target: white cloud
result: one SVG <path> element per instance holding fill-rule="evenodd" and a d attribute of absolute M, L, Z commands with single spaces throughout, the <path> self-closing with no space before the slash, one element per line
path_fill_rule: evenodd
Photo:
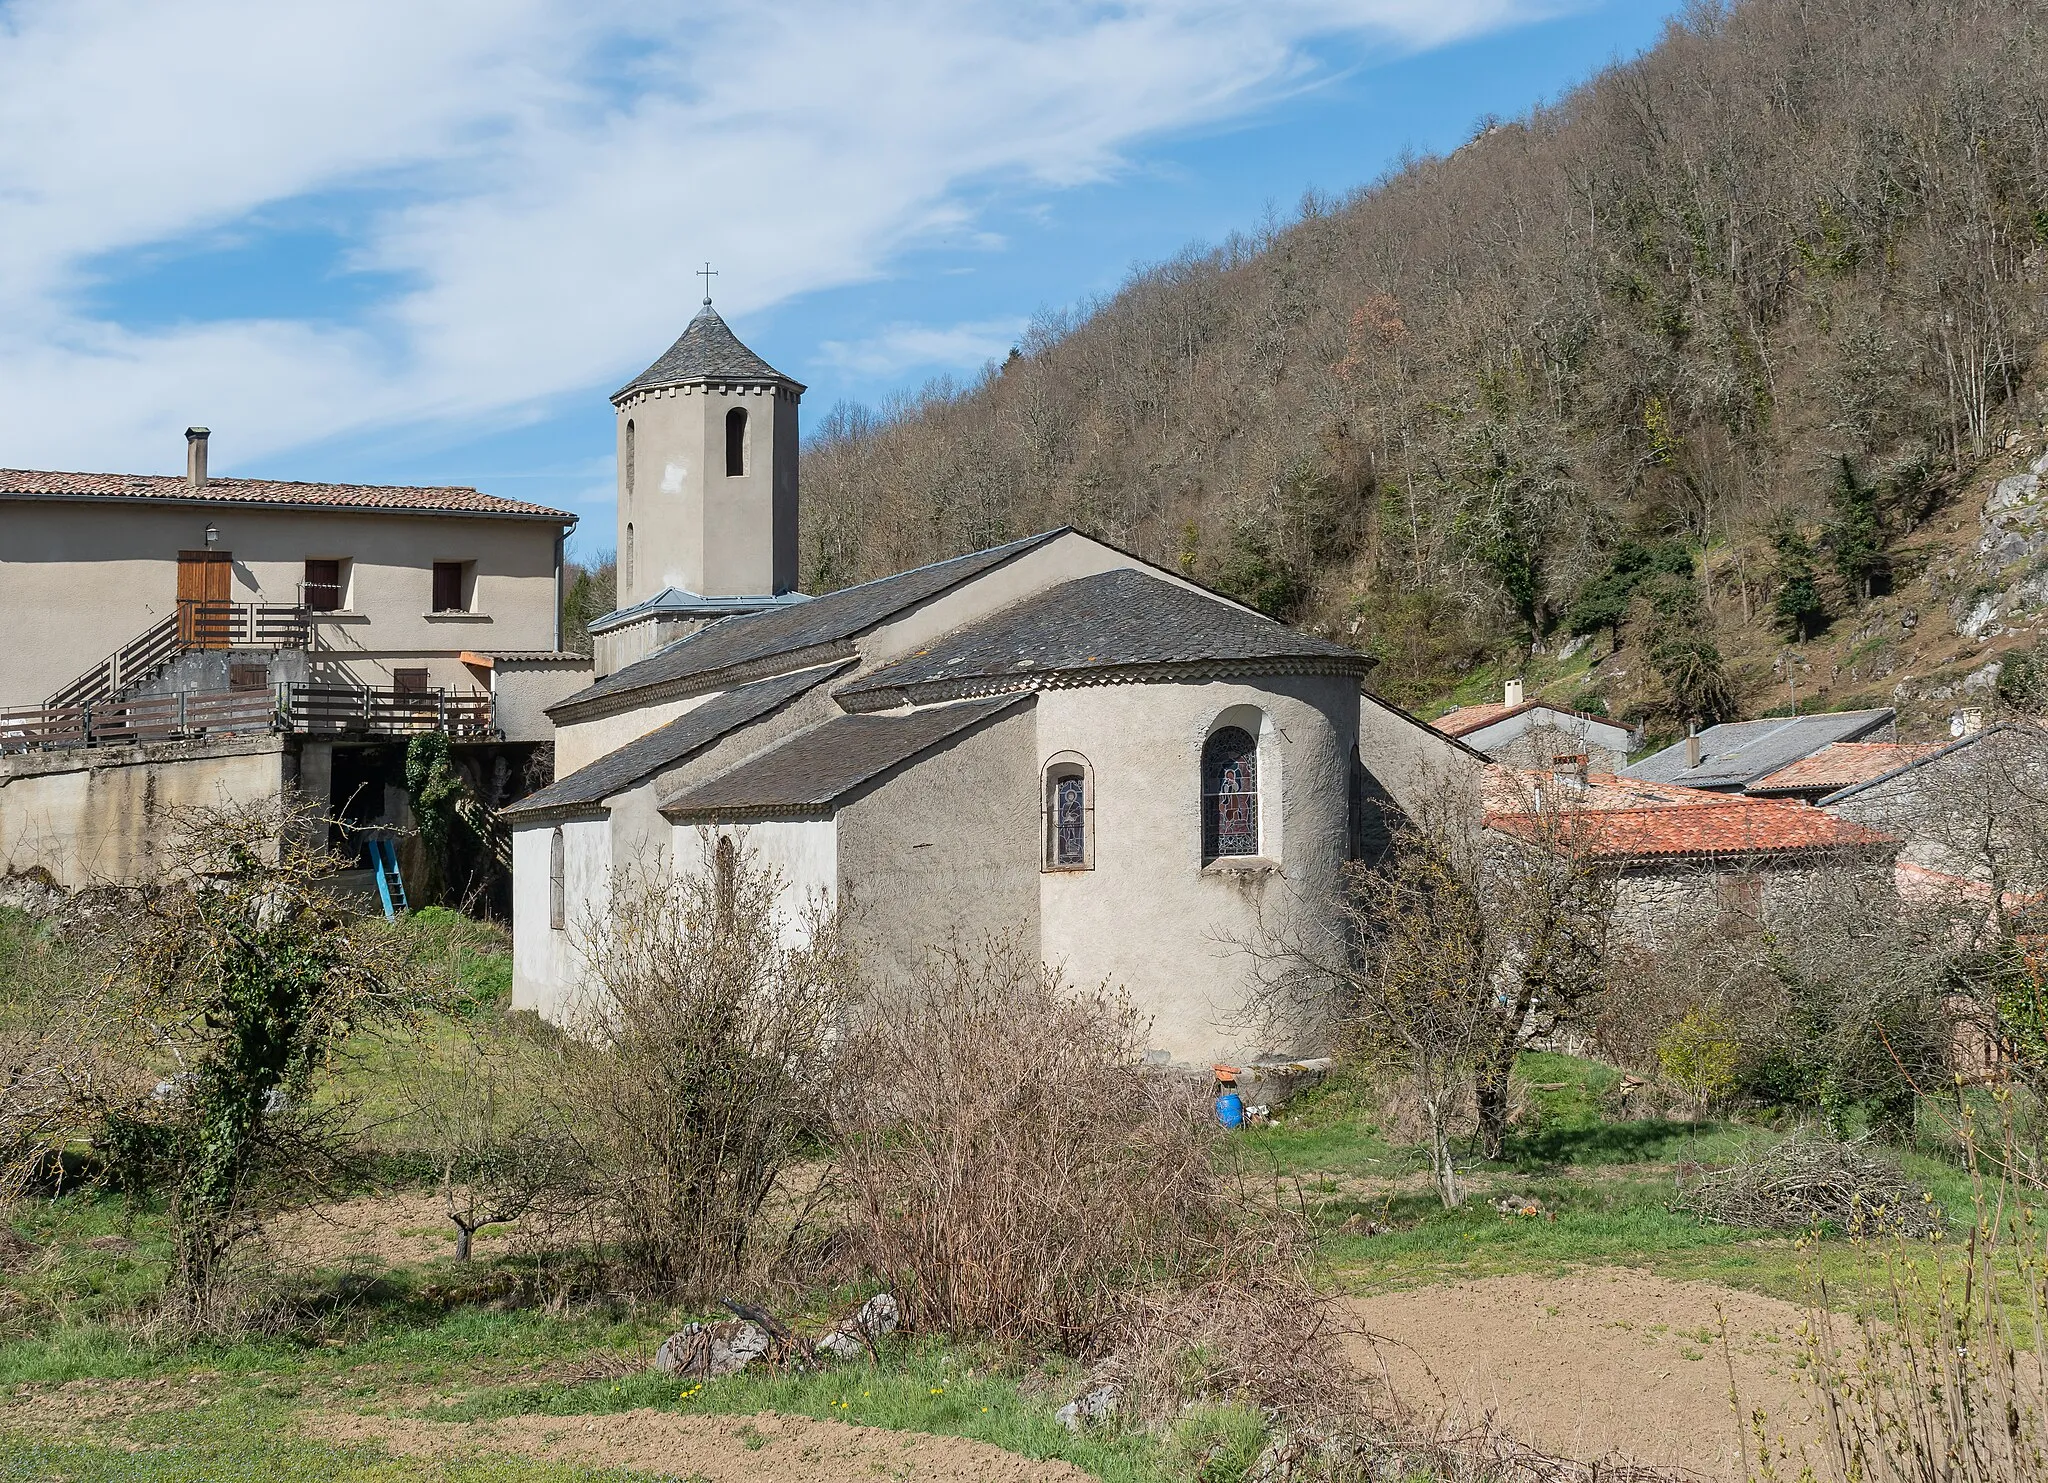
<path fill-rule="evenodd" d="M 1000 359 L 1021 339 L 1028 326 L 1028 319 L 1009 318 L 936 326 L 892 322 L 873 336 L 851 342 L 828 340 L 819 343 L 820 359 L 827 364 L 868 376 L 895 377 L 905 371 L 926 368 L 949 371 L 977 369 L 989 361 Z"/>
<path fill-rule="evenodd" d="M 197 419 L 226 432 L 222 452 L 241 459 L 373 426 L 503 418 L 569 391 L 616 383 L 667 342 L 695 301 L 691 269 L 705 256 L 721 267 L 719 305 L 731 315 L 881 272 L 896 251 L 935 232 L 976 230 L 964 196 L 1007 181 L 1054 188 L 1103 178 L 1140 139 L 1250 110 L 1310 76 L 1309 44 L 1338 33 L 1424 47 L 1555 7 L 1544 0 L 1129 0 L 1056 0 L 978 5 L 919 0 L 646 7 L 608 0 L 369 0 L 321 6 L 264 0 L 0 0 L 0 464 L 154 468 L 177 456 L 177 428 Z M 339 191 L 354 247 L 350 267 L 395 275 L 387 296 L 341 323 L 316 317 L 125 324 L 90 307 L 109 255 L 261 227 L 259 212 Z M 851 364 L 978 364 L 998 326 L 900 327 L 843 351 Z"/>

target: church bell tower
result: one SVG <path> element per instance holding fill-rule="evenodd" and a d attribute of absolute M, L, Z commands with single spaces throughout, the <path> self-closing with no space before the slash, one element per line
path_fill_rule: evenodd
<path fill-rule="evenodd" d="M 614 395 L 618 442 L 618 619 L 646 604 L 648 619 L 674 611 L 665 629 L 691 614 L 706 618 L 767 606 L 794 593 L 798 569 L 798 405 L 805 386 L 781 374 L 738 341 L 707 297 L 679 339 L 654 364 Z"/>

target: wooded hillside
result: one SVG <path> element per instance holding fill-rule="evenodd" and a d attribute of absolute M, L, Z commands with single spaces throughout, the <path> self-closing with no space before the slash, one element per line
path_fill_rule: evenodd
<path fill-rule="evenodd" d="M 1077 524 L 1286 618 L 1380 653 L 1382 691 L 1412 703 L 1443 694 L 1478 661 L 1558 649 L 1572 633 L 1612 635 L 1646 658 L 1613 706 L 1667 721 L 1755 705 L 1774 680 L 1769 650 L 1839 630 L 1933 558 L 1913 542 L 1982 468 L 2040 425 L 2029 381 L 2048 310 L 2048 0 L 1749 0 L 1691 8 L 1655 48 L 1524 119 L 1489 125 L 1449 157 L 1416 160 L 1344 201 L 1307 200 L 1293 223 L 1139 271 L 1110 299 L 1038 323 L 1004 366 L 877 413 L 838 408 L 805 450 L 804 585 L 817 592 L 1061 523 Z"/>

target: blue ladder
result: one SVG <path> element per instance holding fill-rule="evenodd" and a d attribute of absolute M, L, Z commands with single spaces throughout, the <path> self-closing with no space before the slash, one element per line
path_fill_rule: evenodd
<path fill-rule="evenodd" d="M 385 916 L 390 920 L 410 909 L 398 861 L 395 841 L 387 837 L 371 836 L 366 840 Z"/>

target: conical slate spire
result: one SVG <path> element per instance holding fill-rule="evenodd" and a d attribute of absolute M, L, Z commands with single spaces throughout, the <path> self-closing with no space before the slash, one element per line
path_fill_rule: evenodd
<path fill-rule="evenodd" d="M 632 393 L 647 389 L 712 382 L 773 383 L 788 386 L 800 392 L 805 388 L 769 365 L 739 341 L 707 300 L 676 342 L 652 365 L 613 396 L 615 403 Z"/>

